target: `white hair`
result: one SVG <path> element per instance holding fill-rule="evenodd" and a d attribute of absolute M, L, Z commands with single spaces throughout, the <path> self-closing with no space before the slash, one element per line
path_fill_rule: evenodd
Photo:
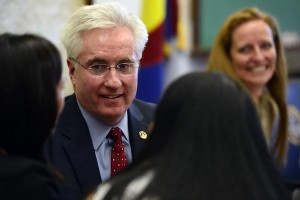
<path fill-rule="evenodd" d="M 80 8 L 68 19 L 64 29 L 62 37 L 62 41 L 66 49 L 68 57 L 72 57 L 76 58 L 82 50 L 81 32 L 95 28 L 110 28 L 119 26 L 123 26 L 127 27 L 131 30 L 133 34 L 135 39 L 134 48 L 134 52 L 137 59 L 140 60 L 142 56 L 142 53 L 148 40 L 148 35 L 147 30 L 143 22 L 135 15 L 131 12 L 124 6 L 116 2 L 108 2 L 91 5 L 87 5 Z"/>

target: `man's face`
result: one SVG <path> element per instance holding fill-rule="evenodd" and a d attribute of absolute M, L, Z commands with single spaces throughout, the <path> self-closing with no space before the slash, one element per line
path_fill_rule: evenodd
<path fill-rule="evenodd" d="M 111 68 L 107 74 L 103 76 L 98 76 L 93 74 L 87 69 L 79 65 L 75 70 L 74 66 L 76 63 L 69 60 L 68 63 L 70 77 L 74 86 L 76 96 L 80 104 L 89 112 L 94 116 L 109 125 L 114 125 L 119 122 L 132 102 L 136 95 L 138 75 L 137 70 L 132 75 L 121 75 L 115 68 Z M 75 59 L 86 68 L 94 64 L 108 64 L 112 67 L 116 67 L 117 64 L 125 62 L 131 62 L 138 63 L 134 55 L 134 37 L 130 29 L 123 27 L 116 27 L 108 29 L 93 29 L 83 32 L 81 36 L 83 43 L 83 50 Z"/>

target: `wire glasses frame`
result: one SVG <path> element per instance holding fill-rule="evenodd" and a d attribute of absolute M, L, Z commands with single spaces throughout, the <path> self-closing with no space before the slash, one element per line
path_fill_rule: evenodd
<path fill-rule="evenodd" d="M 117 64 L 115 67 L 111 67 L 111 65 L 102 63 L 101 64 L 96 63 L 86 67 L 80 63 L 75 59 L 71 57 L 70 58 L 70 59 L 84 68 L 90 71 L 91 74 L 102 77 L 107 75 L 110 70 L 110 69 L 115 68 L 115 70 L 121 75 L 127 76 L 129 75 L 133 75 L 135 72 L 136 74 L 136 69 L 139 68 L 134 62 L 126 62 Z"/>

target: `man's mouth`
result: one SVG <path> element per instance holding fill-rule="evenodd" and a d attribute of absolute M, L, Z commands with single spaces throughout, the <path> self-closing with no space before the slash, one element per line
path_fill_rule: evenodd
<path fill-rule="evenodd" d="M 116 94 L 118 95 L 111 95 L 105 96 L 105 98 L 112 99 L 118 98 L 119 97 L 123 95 L 119 94 Z"/>

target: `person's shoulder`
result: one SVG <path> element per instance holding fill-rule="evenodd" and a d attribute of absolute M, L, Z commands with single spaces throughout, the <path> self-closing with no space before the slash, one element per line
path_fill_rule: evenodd
<path fill-rule="evenodd" d="M 48 199 L 56 199 L 58 193 L 57 189 L 55 185 L 55 179 L 47 165 L 41 162 L 28 158 L 16 156 L 4 156 L 0 158 L 1 170 L 1 179 L 6 181 L 5 185 L 2 185 L 1 188 L 4 189 L 5 187 L 5 191 L 4 195 L 9 195 L 6 197 L 18 197 L 26 199 L 29 198 L 35 199 L 39 198 Z"/>
<path fill-rule="evenodd" d="M 289 142 L 295 145 L 299 145 L 300 147 L 300 113 L 299 109 L 295 106 L 291 105 L 288 105 L 288 115 L 289 119 L 288 128 L 288 138 Z"/>
<path fill-rule="evenodd" d="M 5 162 L 6 165 L 14 165 L 9 169 L 16 170 L 26 170 L 30 169 L 34 167 L 41 168 L 45 168 L 46 165 L 43 163 L 39 161 L 32 159 L 21 156 L 7 155 L 5 156 L 1 156 L 0 163 Z M 3 168 L 3 165 L 2 166 Z"/>
<path fill-rule="evenodd" d="M 156 104 L 150 102 L 146 102 L 138 99 L 134 99 L 134 100 L 131 105 L 129 109 L 130 113 L 136 116 L 143 116 L 144 119 L 147 119 L 151 120 L 153 117 L 155 111 L 156 105 Z"/>
<path fill-rule="evenodd" d="M 151 182 L 155 176 L 155 171 L 146 167 L 151 162 L 144 162 L 139 165 L 139 167 L 124 174 L 107 181 L 99 185 L 94 194 L 91 195 L 91 199 L 136 199 L 144 192 L 146 188 Z M 153 199 L 158 199 L 157 197 Z"/>
<path fill-rule="evenodd" d="M 76 97 L 74 93 L 66 96 L 65 95 L 64 101 L 65 99 L 65 102 L 73 101 L 76 100 Z"/>
<path fill-rule="evenodd" d="M 139 99 L 134 99 L 134 100 L 132 104 L 137 107 L 146 107 L 151 109 L 155 109 L 157 105 L 157 104 L 149 102 L 144 101 Z"/>
<path fill-rule="evenodd" d="M 24 157 L 18 156 L 13 156 L 7 155 L 9 156 L 5 156 L 1 157 L 0 162 L 2 171 L 6 171 L 7 176 L 11 176 L 11 177 L 15 176 L 19 178 L 19 181 L 28 179 L 29 180 L 34 180 L 35 176 L 39 178 L 42 177 L 47 177 L 51 178 L 52 176 L 52 172 L 51 174 L 50 170 L 46 164 L 39 161 Z"/>
<path fill-rule="evenodd" d="M 59 125 L 63 120 L 63 125 L 65 122 L 64 123 L 65 118 L 67 120 L 74 118 L 74 114 L 76 113 L 80 113 L 79 110 L 79 108 L 77 102 L 76 95 L 74 94 L 72 94 L 65 97 L 65 102 L 63 110 L 61 114 L 60 113 L 59 122 L 58 121 Z"/>

